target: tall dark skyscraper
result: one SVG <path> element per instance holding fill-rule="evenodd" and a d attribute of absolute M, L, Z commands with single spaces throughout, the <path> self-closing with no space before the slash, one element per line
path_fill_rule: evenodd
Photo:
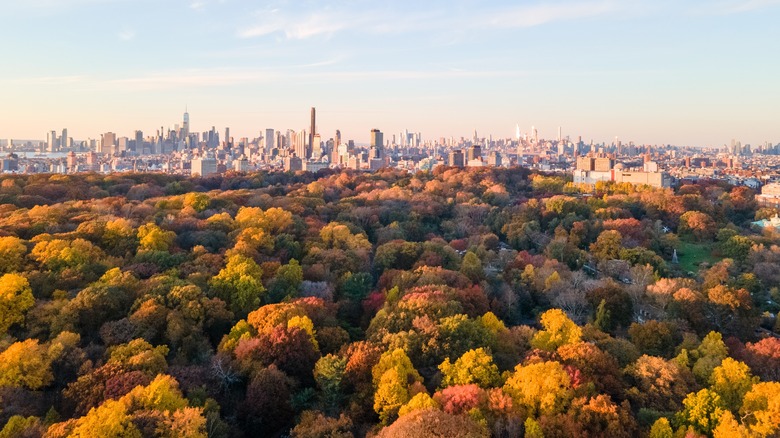
<path fill-rule="evenodd" d="M 384 144 L 383 133 L 377 129 L 372 129 L 371 132 L 370 143 L 370 147 L 373 153 L 371 158 L 384 158 L 384 150 L 383 152 Z"/>
<path fill-rule="evenodd" d="M 312 106 L 311 111 L 311 122 L 309 134 L 309 146 L 308 146 L 310 151 L 313 150 L 314 146 L 314 138 L 316 134 L 316 108 Z"/>

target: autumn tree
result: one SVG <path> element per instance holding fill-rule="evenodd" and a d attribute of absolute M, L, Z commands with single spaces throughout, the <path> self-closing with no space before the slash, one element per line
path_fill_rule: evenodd
<path fill-rule="evenodd" d="M 711 240 L 713 238 L 716 231 L 716 225 L 713 219 L 708 214 L 698 211 L 688 211 L 680 216 L 679 234 L 686 235 L 691 237 L 697 241 Z"/>
<path fill-rule="evenodd" d="M 27 248 L 21 239 L 13 236 L 0 237 L 0 273 L 8 273 L 20 270 L 24 261 L 24 256 L 27 252 Z"/>
<path fill-rule="evenodd" d="M 0 386 L 13 386 L 24 387 L 35 390 L 49 385 L 52 381 L 51 361 L 47 348 L 36 340 L 29 339 L 19 342 L 13 343 L 0 354 Z"/>
<path fill-rule="evenodd" d="M 400 348 L 382 354 L 379 361 L 372 369 L 373 382 L 376 389 L 374 400 L 374 409 L 384 424 L 387 424 L 396 417 L 400 408 L 409 401 L 414 394 L 409 393 L 412 384 L 422 382 L 422 378 L 414 367 L 406 354 Z"/>
<path fill-rule="evenodd" d="M 476 384 L 485 389 L 491 388 L 500 385 L 501 381 L 498 368 L 493 362 L 492 356 L 482 348 L 478 348 L 465 353 L 452 364 L 448 358 L 438 367 L 442 374 L 442 387 L 457 385 L 461 385 Z"/>
<path fill-rule="evenodd" d="M 771 436 L 780 430 L 780 383 L 776 382 L 762 382 L 754 385 L 750 391 L 745 395 L 743 404 L 740 410 L 740 414 L 743 419 L 743 425 L 747 426 L 748 430 L 759 436 Z"/>
<path fill-rule="evenodd" d="M 554 351 L 560 346 L 579 342 L 583 331 L 572 321 L 570 320 L 564 312 L 558 309 L 551 309 L 543 314 L 539 320 L 544 329 L 536 333 L 531 343 L 536 348 L 549 351 Z"/>
<path fill-rule="evenodd" d="M 168 251 L 177 235 L 171 231 L 165 231 L 155 224 L 150 223 L 139 226 L 138 231 L 138 237 L 140 245 L 140 249 L 151 251 Z"/>
<path fill-rule="evenodd" d="M 750 370 L 746 364 L 735 360 L 729 357 L 724 359 L 719 366 L 714 369 L 711 375 L 710 380 L 711 384 L 710 389 L 720 396 L 724 407 L 734 412 L 738 411 L 742 404 L 743 399 L 745 395 L 759 380 L 757 377 L 753 377 Z"/>
<path fill-rule="evenodd" d="M 682 401 L 695 385 L 693 377 L 687 369 L 672 361 L 667 361 L 658 357 L 643 355 L 632 365 L 627 368 L 627 374 L 634 380 L 634 386 L 627 392 L 630 399 L 639 406 L 660 411 L 676 411 L 680 409 Z"/>
<path fill-rule="evenodd" d="M 745 351 L 745 361 L 755 373 L 764 380 L 771 381 L 776 381 L 780 380 L 780 338 L 769 337 L 755 343 L 747 343 Z"/>
<path fill-rule="evenodd" d="M 314 411 L 305 411 L 301 413 L 299 422 L 292 430 L 290 436 L 293 438 L 353 438 L 352 430 L 353 424 L 349 417 L 342 414 L 337 418 L 329 417 L 320 412 Z"/>
<path fill-rule="evenodd" d="M 703 389 L 698 392 L 689 394 L 683 401 L 683 411 L 678 414 L 677 418 L 681 424 L 690 426 L 700 433 L 710 435 L 717 426 L 720 418 L 724 411 L 724 405 L 719 395 L 713 391 L 708 389 Z"/>
<path fill-rule="evenodd" d="M 393 424 L 378 433 L 377 438 L 430 438 L 441 437 L 464 438 L 477 438 L 490 436 L 485 428 L 467 416 L 449 414 L 436 409 L 417 410 L 396 420 Z"/>
<path fill-rule="evenodd" d="M 286 375 L 275 367 L 275 365 L 258 371 L 247 387 L 246 402 L 242 406 L 243 416 L 250 427 L 259 431 L 265 431 L 265 435 L 270 436 L 291 421 L 293 412 L 290 403 L 291 397 L 290 384 Z"/>
<path fill-rule="evenodd" d="M 526 407 L 532 415 L 554 414 L 562 411 L 567 406 L 573 395 L 570 376 L 560 363 L 553 361 L 547 361 L 524 365 L 518 365 L 507 380 L 503 388 L 504 392 L 511 396 L 518 405 Z"/>
<path fill-rule="evenodd" d="M 0 279 L 0 338 L 4 335 L 13 324 L 23 323 L 25 314 L 28 310 L 33 307 L 35 301 L 28 280 L 23 276 L 16 274 L 4 274 Z"/>

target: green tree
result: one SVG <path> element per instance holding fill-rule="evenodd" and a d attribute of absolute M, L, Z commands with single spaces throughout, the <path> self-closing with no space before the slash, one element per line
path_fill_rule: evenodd
<path fill-rule="evenodd" d="M 234 313 L 243 316 L 260 305 L 260 300 L 265 290 L 261 282 L 262 270 L 255 261 L 239 254 L 229 256 L 226 266 L 215 276 L 210 281 L 211 290 L 216 296 L 226 302 Z"/>
<path fill-rule="evenodd" d="M 712 372 L 728 355 L 728 350 L 722 339 L 722 335 L 718 332 L 712 331 L 703 339 L 700 345 L 696 350 L 697 359 L 693 365 L 692 370 L 694 375 L 700 383 L 705 384 L 709 382 Z"/>
<path fill-rule="evenodd" d="M 298 290 L 303 281 L 303 271 L 298 261 L 293 259 L 287 264 L 279 267 L 269 289 L 269 299 L 273 302 L 281 301 L 286 298 L 294 298 L 298 295 Z"/>
<path fill-rule="evenodd" d="M 590 245 L 590 251 L 592 255 L 600 260 L 611 260 L 619 258 L 622 247 L 622 235 L 617 230 L 606 230 L 599 235 L 596 242 Z"/>
<path fill-rule="evenodd" d="M 463 258 L 461 266 L 460 271 L 473 282 L 479 282 L 484 276 L 484 272 L 481 261 L 477 255 L 470 251 L 467 251 Z"/>
<path fill-rule="evenodd" d="M 602 331 L 607 332 L 611 326 L 611 321 L 610 312 L 606 306 L 606 300 L 602 299 L 597 307 L 594 319 L 593 326 Z"/>
<path fill-rule="evenodd" d="M 343 391 L 342 384 L 346 370 L 347 359 L 329 354 L 319 359 L 315 365 L 314 370 L 314 378 L 316 383 L 322 394 L 322 401 L 326 412 L 332 414 L 336 413 L 343 397 Z"/>

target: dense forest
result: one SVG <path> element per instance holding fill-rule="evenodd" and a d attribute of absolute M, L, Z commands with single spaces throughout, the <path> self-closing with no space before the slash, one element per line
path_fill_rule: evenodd
<path fill-rule="evenodd" d="M 558 176 L 538 174 L 525 169 L 439 169 L 414 175 L 403 171 L 233 174 L 197 179 L 158 174 L 6 175 L 0 179 L 0 437 L 415 437 L 771 437 L 780 434 L 780 342 L 776 315 L 780 298 L 780 232 L 751 227 L 751 221 L 774 216 L 775 210 L 758 207 L 751 190 L 714 182 L 683 185 L 675 190 L 608 184 L 580 188 Z"/>

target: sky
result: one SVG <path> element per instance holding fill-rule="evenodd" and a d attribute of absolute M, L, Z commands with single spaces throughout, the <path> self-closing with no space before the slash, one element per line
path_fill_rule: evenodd
<path fill-rule="evenodd" d="M 47 131 L 67 129 L 74 140 L 97 138 L 108 130 L 129 137 L 136 128 L 151 136 L 161 127 L 174 128 L 187 107 L 193 131 L 230 128 L 233 137 L 258 137 L 263 129 L 306 129 L 311 106 L 317 107 L 319 133 L 327 140 L 340 128 L 344 138 L 367 143 L 371 128 L 381 129 L 387 138 L 406 129 L 429 139 L 478 135 L 505 138 L 514 136 L 516 123 L 525 133 L 535 126 L 543 138 L 554 138 L 560 125 L 563 134 L 589 142 L 633 141 L 639 144 L 719 146 L 736 139 L 746 145 L 780 141 L 780 0 L 416 0 L 260 1 L 238 0 L 0 0 L 0 138 L 45 139 Z"/>

